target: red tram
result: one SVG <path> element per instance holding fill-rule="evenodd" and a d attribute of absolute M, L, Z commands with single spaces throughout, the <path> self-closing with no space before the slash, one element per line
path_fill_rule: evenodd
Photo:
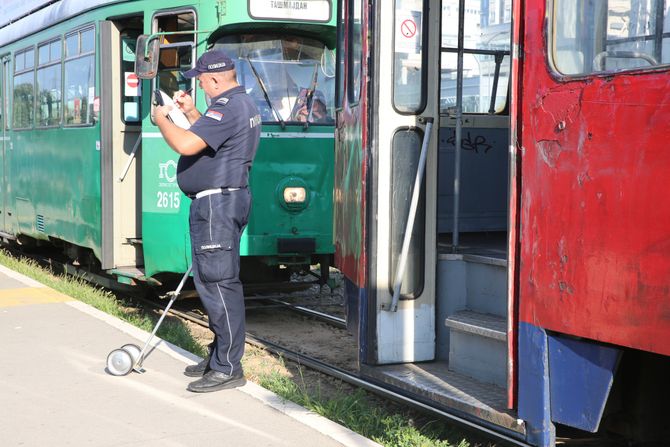
<path fill-rule="evenodd" d="M 335 176 L 336 264 L 346 276 L 347 320 L 359 343 L 361 373 L 410 394 L 461 419 L 471 421 L 532 445 L 552 446 L 562 434 L 638 445 L 670 445 L 670 424 L 665 423 L 670 392 L 670 201 L 663 188 L 670 177 L 670 151 L 665 146 L 670 133 L 670 2 L 659 0 L 344 0 L 340 5 L 339 74 Z"/>

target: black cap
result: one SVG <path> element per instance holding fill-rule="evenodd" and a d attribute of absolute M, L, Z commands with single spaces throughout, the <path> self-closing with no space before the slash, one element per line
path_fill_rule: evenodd
<path fill-rule="evenodd" d="M 223 72 L 231 70 L 235 68 L 234 62 L 228 57 L 224 51 L 220 50 L 211 50 L 206 52 L 201 56 L 198 59 L 194 68 L 182 73 L 185 78 L 192 78 L 204 73 L 208 73 Z"/>

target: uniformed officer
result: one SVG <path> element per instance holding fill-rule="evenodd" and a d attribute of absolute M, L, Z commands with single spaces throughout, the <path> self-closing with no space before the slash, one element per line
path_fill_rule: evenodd
<path fill-rule="evenodd" d="M 198 59 L 194 68 L 184 73 L 187 78 L 196 77 L 211 103 L 203 116 L 195 107 L 191 97 L 180 91 L 175 93 L 174 101 L 192 125 L 187 131 L 173 124 L 167 117 L 170 106 L 155 107 L 154 119 L 167 143 L 180 155 L 177 171 L 178 184 L 182 191 L 192 199 L 189 220 L 195 286 L 209 318 L 209 326 L 214 334 L 209 357 L 197 365 L 187 366 L 185 375 L 201 378 L 189 384 L 188 389 L 194 392 L 207 392 L 240 386 L 246 383 L 240 362 L 244 351 L 245 334 L 243 289 L 239 277 L 239 246 L 241 234 L 247 223 L 252 198 L 248 187 L 249 173 L 260 139 L 260 117 L 254 102 L 237 82 L 234 62 L 221 50 L 209 50 Z"/>

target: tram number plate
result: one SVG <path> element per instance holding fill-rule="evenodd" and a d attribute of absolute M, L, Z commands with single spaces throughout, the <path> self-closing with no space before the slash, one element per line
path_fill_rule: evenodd
<path fill-rule="evenodd" d="M 180 206 L 181 196 L 181 192 L 167 192 L 157 191 L 157 208 L 178 209 Z"/>

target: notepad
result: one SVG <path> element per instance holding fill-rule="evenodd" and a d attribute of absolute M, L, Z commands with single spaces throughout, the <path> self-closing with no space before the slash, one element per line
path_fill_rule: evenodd
<path fill-rule="evenodd" d="M 182 111 L 178 109 L 177 105 L 173 101 L 166 93 L 160 90 L 156 91 L 160 93 L 160 99 L 159 103 L 162 102 L 162 105 L 170 106 L 171 108 L 170 113 L 169 111 L 168 116 L 173 123 L 178 126 L 184 129 L 189 129 L 191 125 L 188 119 Z"/>

